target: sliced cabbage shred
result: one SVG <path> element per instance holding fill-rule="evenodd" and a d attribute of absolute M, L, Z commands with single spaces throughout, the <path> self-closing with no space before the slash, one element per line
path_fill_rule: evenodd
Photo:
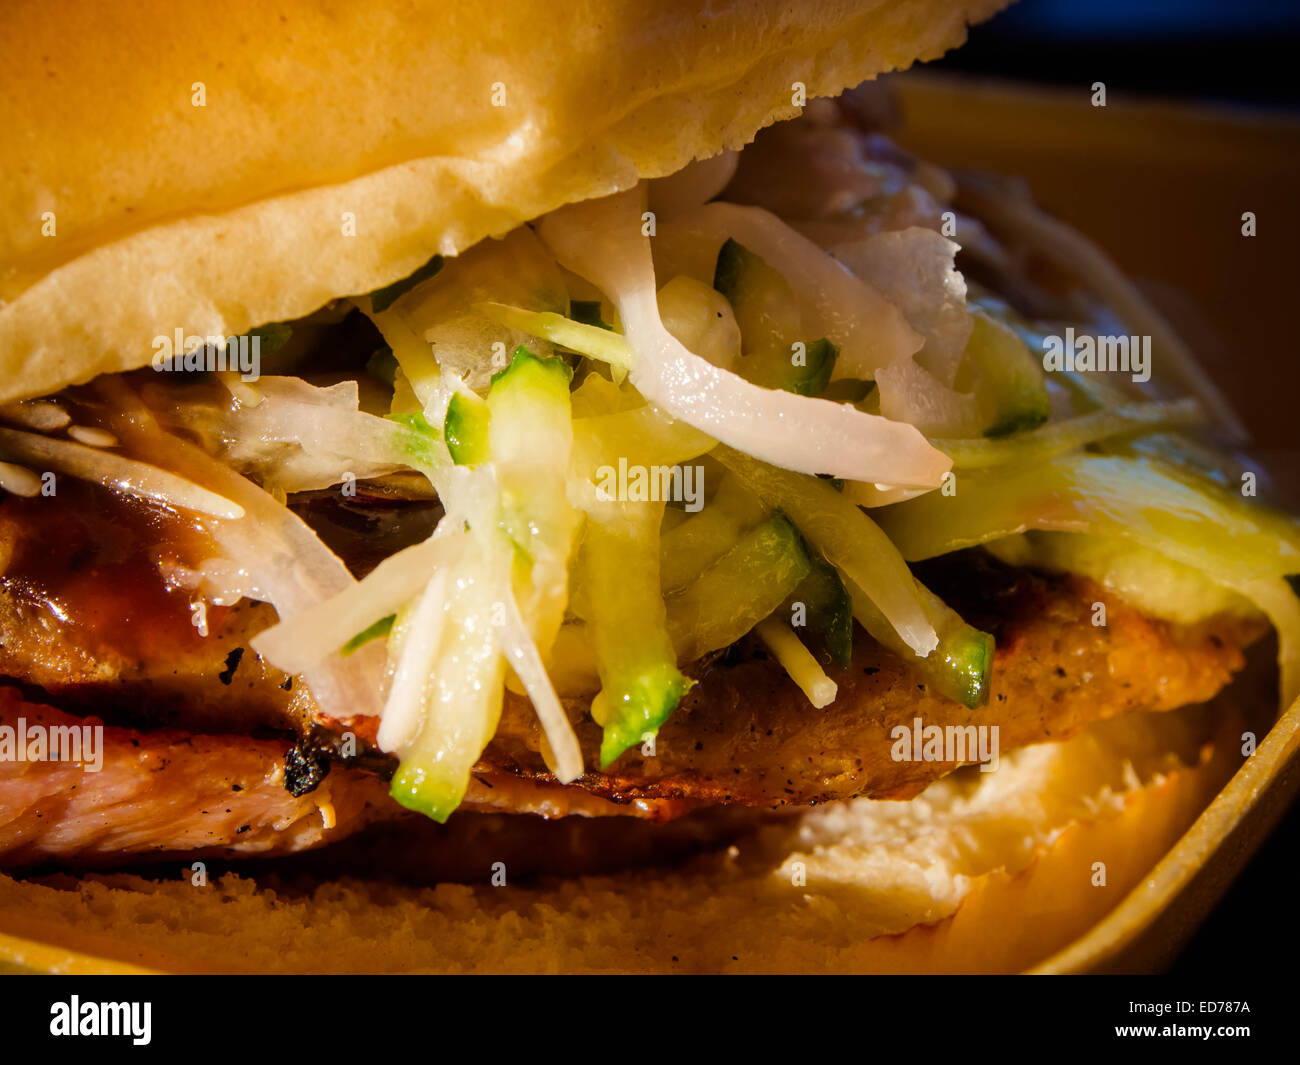
<path fill-rule="evenodd" d="M 1048 410 L 1048 386 L 1019 324 L 994 305 L 969 306 L 952 241 L 920 227 L 847 238 L 826 251 L 762 208 L 699 200 L 732 171 L 725 166 L 652 201 L 670 205 L 656 227 L 642 187 L 568 207 L 372 298 L 352 300 L 383 336 L 387 411 L 364 402 L 355 379 L 323 385 L 290 375 L 226 382 L 216 391 L 110 381 L 99 386 L 119 448 L 94 448 L 29 426 L 0 427 L 0 458 L 17 472 L 34 463 L 111 485 L 190 515 L 212 538 L 214 557 L 171 576 L 213 603 L 252 597 L 274 604 L 280 620 L 251 643 L 273 665 L 304 678 L 323 713 L 339 720 L 376 717 L 378 747 L 399 759 L 391 793 L 403 804 L 443 821 L 461 804 L 510 693 L 526 696 L 537 714 L 543 756 L 558 782 L 572 782 L 588 772 L 573 724 L 588 714 L 603 727 L 599 766 L 637 755 L 692 689 L 691 662 L 752 631 L 813 707 L 834 707 L 853 619 L 945 695 L 977 708 L 987 699 L 994 639 L 969 625 L 912 575 L 909 562 L 979 546 L 1010 563 L 1083 573 L 1171 620 L 1194 622 L 1214 613 L 1262 611 L 1279 631 L 1283 699 L 1300 695 L 1300 603 L 1286 578 L 1300 572 L 1300 525 L 1133 443 L 1161 439 L 1176 457 L 1177 432 L 1202 421 L 1205 404 L 1191 399 L 1148 401 L 1068 383 Z M 292 495 L 412 472 L 423 476 L 445 511 L 434 532 L 356 579 L 287 504 Z M 744 249 L 784 276 L 789 321 L 808 331 L 790 350 L 833 344 L 833 374 L 769 388 L 746 378 L 759 343 L 714 278 L 723 246 Z M 810 573 L 833 591 L 810 626 L 788 607 Z"/>

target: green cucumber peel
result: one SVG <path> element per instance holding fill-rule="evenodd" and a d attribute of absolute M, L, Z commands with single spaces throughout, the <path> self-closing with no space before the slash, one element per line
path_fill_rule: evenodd
<path fill-rule="evenodd" d="M 562 382 L 566 392 L 573 375 L 572 369 L 564 360 L 557 357 L 540 357 L 534 354 L 525 346 L 519 346 L 514 352 L 508 366 L 492 375 L 489 400 L 498 389 L 529 384 L 543 385 L 553 389 L 558 382 Z"/>
<path fill-rule="evenodd" d="M 654 735 L 675 710 L 686 693 L 695 684 L 670 663 L 660 662 L 624 680 L 613 693 L 603 690 L 602 697 L 606 698 L 608 716 L 604 726 L 600 754 L 600 765 L 603 770 L 630 748 L 644 742 L 646 734 Z"/>
<path fill-rule="evenodd" d="M 794 292 L 786 278 L 763 259 L 734 240 L 728 239 L 719 250 L 712 286 L 731 303 L 741 329 L 744 348 L 741 364 L 745 376 L 755 384 L 811 397 L 820 396 L 829 385 L 839 349 L 825 337 L 805 344 L 799 338 L 800 314 Z"/>
<path fill-rule="evenodd" d="M 340 649 L 339 653 L 341 657 L 347 657 L 356 652 L 359 648 L 376 639 L 388 637 L 396 620 L 396 614 L 390 614 L 378 620 L 349 639 Z"/>
<path fill-rule="evenodd" d="M 435 446 L 441 437 L 437 430 L 428 422 L 423 413 L 418 411 L 404 414 L 389 413 L 385 418 L 403 426 L 410 432 L 405 445 L 418 466 L 430 467 L 438 465 L 440 461 Z"/>
<path fill-rule="evenodd" d="M 430 818 L 439 823 L 444 823 L 459 806 L 467 786 L 467 781 L 453 781 L 434 776 L 431 770 L 402 763 L 390 782 L 390 796 L 402 806 Z"/>
<path fill-rule="evenodd" d="M 454 464 L 473 467 L 487 460 L 489 453 L 488 435 L 490 414 L 484 401 L 472 393 L 456 392 L 449 401 L 444 425 L 443 435 Z"/>

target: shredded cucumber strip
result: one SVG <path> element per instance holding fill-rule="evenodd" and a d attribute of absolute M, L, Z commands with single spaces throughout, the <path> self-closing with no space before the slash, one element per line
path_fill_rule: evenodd
<path fill-rule="evenodd" d="M 454 467 L 443 499 L 447 514 L 437 528 L 455 545 L 453 564 L 438 571 L 445 575 L 445 592 L 438 597 L 444 617 L 436 644 L 426 637 L 412 654 L 410 683 L 391 693 L 383 717 L 395 719 L 389 739 L 400 760 L 389 791 L 395 801 L 442 822 L 458 807 L 468 786 L 472 767 L 496 730 L 502 704 L 505 673 L 503 607 L 510 590 L 511 545 L 496 519 L 500 502 L 493 469 L 487 466 L 476 469 Z M 401 614 L 390 641 L 390 655 L 397 658 L 399 673 L 422 618 L 418 607 L 405 618 Z"/>
<path fill-rule="evenodd" d="M 558 358 L 539 358 L 523 347 L 516 350 L 509 366 L 493 377 L 479 417 L 478 461 L 490 462 L 496 477 L 499 527 L 514 545 L 512 574 L 505 582 L 503 648 L 540 721 L 546 738 L 548 764 L 561 783 L 569 783 L 584 772 L 579 744 L 543 664 L 561 624 L 569 596 L 568 567 L 580 516 L 567 499 L 567 483 L 573 440 L 569 366 Z"/>
<path fill-rule="evenodd" d="M 741 535 L 767 518 L 773 507 L 762 502 L 728 472 L 719 485 L 713 497 L 699 513 L 690 516 L 661 537 L 661 580 L 664 590 L 670 592 L 684 587 L 735 545 Z"/>
<path fill-rule="evenodd" d="M 458 807 L 468 787 L 471 769 L 495 732 L 501 713 L 505 664 L 500 629 L 493 617 L 507 592 L 503 581 L 493 578 L 497 565 L 482 557 L 461 568 L 449 586 L 443 608 L 448 618 L 441 648 L 431 668 L 427 669 L 418 733 L 398 750 L 400 762 L 389 792 L 399 803 L 443 823 Z"/>
<path fill-rule="evenodd" d="M 731 645 L 771 614 L 790 594 L 811 569 L 811 562 L 797 532 L 787 519 L 778 513 L 742 536 L 734 546 L 681 591 L 667 599 L 667 628 L 679 658 L 691 662 L 714 650 Z"/>
<path fill-rule="evenodd" d="M 659 559 L 664 502 L 603 498 L 596 485 L 600 468 L 616 465 L 620 457 L 638 466 L 671 465 L 687 460 L 714 445 L 711 439 L 647 406 L 618 410 L 626 394 L 604 381 L 580 389 L 588 416 L 574 419 L 569 498 L 586 513 L 586 526 L 577 555 L 569 608 L 585 621 L 601 687 L 591 706 L 592 717 L 604 728 L 600 760 L 603 769 L 647 734 L 654 734 L 676 707 L 692 682 L 677 668 L 677 659 L 667 628 L 667 614 L 660 588 Z"/>
<path fill-rule="evenodd" d="M 955 469 L 980 469 L 1012 463 L 1041 461 L 1101 440 L 1171 427 L 1195 424 L 1203 420 L 1203 412 L 1197 400 L 1188 398 L 1172 401 L 1125 405 L 1116 409 L 1099 410 L 1006 437 L 983 439 L 932 439 L 931 443 L 952 457 Z"/>
<path fill-rule="evenodd" d="M 1032 529 L 1124 536 L 1204 572 L 1215 580 L 1244 581 L 1300 572 L 1300 526 L 1291 519 L 1232 497 L 1212 484 L 1199 485 L 1154 459 L 1070 454 L 1045 463 L 965 473 L 957 478 L 955 495 L 933 493 L 876 512 L 880 525 L 905 558 L 915 562 Z"/>
<path fill-rule="evenodd" d="M 630 369 L 635 359 L 634 353 L 622 336 L 602 327 L 584 324 L 554 312 L 534 311 L 495 302 L 486 301 L 475 305 L 474 310 L 503 326 L 536 336 L 603 362 L 624 373 Z"/>
<path fill-rule="evenodd" d="M 831 679 L 788 624 L 770 616 L 756 625 L 755 632 L 772 653 L 782 667 L 807 698 L 814 708 L 821 709 L 835 701 L 838 689 L 836 683 Z"/>
<path fill-rule="evenodd" d="M 387 638 L 391 634 L 392 628 L 396 620 L 396 614 L 390 614 L 382 618 L 358 633 L 347 641 L 339 650 L 340 657 L 347 657 L 374 640 Z"/>
<path fill-rule="evenodd" d="M 924 658 L 938 645 L 938 638 L 914 579 L 902 555 L 881 528 L 826 481 L 773 467 L 722 445 L 712 453 L 761 499 L 785 513 L 801 532 L 843 576 L 863 590 L 912 654 Z"/>
<path fill-rule="evenodd" d="M 804 616 L 804 625 L 821 640 L 834 662 L 842 668 L 849 668 L 852 655 L 853 620 L 851 599 L 839 573 L 822 558 L 816 557 L 808 574 L 794 590 L 783 607 L 792 612 L 800 605 Z"/>
<path fill-rule="evenodd" d="M 368 296 L 353 301 L 372 321 L 392 350 L 399 365 L 426 411 L 445 402 L 440 393 L 441 371 L 430 346 L 402 316 L 398 310 L 375 311 Z M 441 424 L 441 417 L 431 421 L 435 424 Z"/>
<path fill-rule="evenodd" d="M 571 374 L 566 364 L 558 358 L 539 359 L 520 347 L 508 368 L 493 377 L 486 404 L 490 417 L 487 429 L 487 451 L 497 476 L 501 523 L 517 549 L 515 591 L 529 631 L 543 654 L 547 653 L 562 621 L 568 597 L 568 566 L 581 516 L 568 499 L 568 482 L 574 437 L 569 385 Z"/>
<path fill-rule="evenodd" d="M 692 683 L 678 670 L 676 654 L 667 627 L 667 611 L 660 592 L 658 528 L 662 518 L 663 503 L 608 503 L 589 513 L 585 536 L 579 552 L 578 582 L 582 593 L 573 606 L 587 623 L 602 688 L 592 704 L 592 715 L 604 730 L 600 759 L 604 769 L 631 746 L 641 743 L 645 734 L 654 734 L 672 712 Z"/>
<path fill-rule="evenodd" d="M 988 437 L 1002 437 L 1041 426 L 1050 417 L 1050 400 L 1041 363 L 1031 352 L 1015 330 L 993 317 L 977 312 L 972 317 L 972 328 L 964 354 L 965 365 L 977 373 L 976 400 Z"/>
<path fill-rule="evenodd" d="M 1121 536 L 1204 573 L 1211 580 L 1242 594 L 1268 615 L 1278 630 L 1284 706 L 1300 693 L 1300 605 L 1282 577 L 1300 571 L 1300 529 L 1293 520 L 1233 498 L 1213 484 L 1200 486 L 1154 459 L 1106 456 L 1068 456 L 1051 462 L 991 475 L 977 472 L 962 477 L 956 496 L 933 495 L 901 504 L 882 514 L 882 523 L 908 559 L 926 558 L 1033 529 Z"/>
<path fill-rule="evenodd" d="M 448 402 L 443 428 L 443 438 L 454 463 L 458 465 L 476 466 L 487 460 L 489 453 L 488 439 L 490 417 L 486 402 L 469 389 L 458 389 L 451 396 Z"/>
<path fill-rule="evenodd" d="M 851 598 L 854 616 L 873 638 L 914 667 L 936 691 L 973 709 L 987 704 L 995 648 L 993 636 L 971 626 L 919 581 L 915 583 L 938 637 L 936 649 L 926 658 L 915 658 L 890 626 L 878 608 L 857 584 L 849 581 L 846 586 Z"/>

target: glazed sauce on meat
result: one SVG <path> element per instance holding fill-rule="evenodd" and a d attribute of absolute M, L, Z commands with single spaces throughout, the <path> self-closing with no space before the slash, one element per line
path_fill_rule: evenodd
<path fill-rule="evenodd" d="M 191 620 L 191 592 L 167 585 L 158 565 L 165 560 L 192 567 L 207 554 L 203 536 L 190 520 L 178 514 L 73 478 L 60 476 L 53 496 L 0 496 L 0 586 L 75 634 L 78 644 L 93 653 L 107 649 L 142 660 L 165 647 L 180 651 L 196 648 L 202 639 Z M 209 626 L 217 623 L 222 609 L 207 605 Z"/>
<path fill-rule="evenodd" d="M 371 486 L 359 485 L 355 499 L 344 498 L 336 489 L 299 493 L 290 499 L 290 507 L 347 566 L 352 575 L 360 581 L 385 559 L 401 550 L 427 539 L 432 534 L 443 514 L 441 503 L 436 500 L 406 498 L 377 494 Z"/>
<path fill-rule="evenodd" d="M 202 640 L 191 608 L 194 592 L 168 583 L 164 575 L 168 562 L 192 568 L 213 552 L 204 535 L 187 516 L 69 477 L 58 478 L 55 496 L 26 498 L 0 493 L 0 587 L 33 609 L 49 616 L 87 652 L 111 651 L 142 661 L 166 648 L 175 652 L 199 649 Z M 356 577 L 361 578 L 384 558 L 430 535 L 443 511 L 437 502 L 368 498 L 348 501 L 335 492 L 315 492 L 298 496 L 290 505 L 345 562 Z M 208 628 L 217 630 L 227 607 L 205 606 Z"/>

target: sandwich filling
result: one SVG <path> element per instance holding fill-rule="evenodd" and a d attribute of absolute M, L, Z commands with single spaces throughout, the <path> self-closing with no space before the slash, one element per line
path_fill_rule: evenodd
<path fill-rule="evenodd" d="M 1092 722 L 1134 710 L 1169 710 L 1210 699 L 1242 664 L 1241 650 L 1271 623 L 1278 636 L 1283 701 L 1300 691 L 1300 608 L 1287 577 L 1300 571 L 1300 527 L 1244 493 L 1241 460 L 1194 435 L 1224 413 L 1170 331 L 1098 254 L 1014 191 L 983 178 L 957 177 L 907 155 L 874 128 L 869 98 L 852 94 L 762 134 L 746 151 L 695 164 L 679 175 L 564 208 L 381 291 L 338 299 L 304 321 L 268 324 L 248 338 L 159 338 L 152 367 L 0 410 L 0 673 L 22 687 L 0 706 L 0 719 L 108 714 L 118 748 L 103 784 L 148 772 L 180 796 L 217 761 L 229 769 L 191 792 L 202 815 L 182 824 L 141 814 L 140 799 L 76 804 L 60 771 L 0 763 L 0 854 L 299 849 L 406 808 L 443 822 L 460 807 L 668 819 L 705 805 L 805 806 L 852 798 L 909 798 L 960 766 L 994 761 L 999 751 L 1075 736 Z M 933 727 L 962 744 L 925 751 Z"/>

